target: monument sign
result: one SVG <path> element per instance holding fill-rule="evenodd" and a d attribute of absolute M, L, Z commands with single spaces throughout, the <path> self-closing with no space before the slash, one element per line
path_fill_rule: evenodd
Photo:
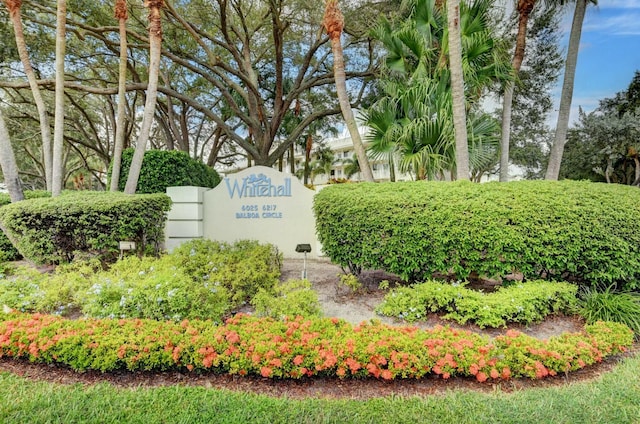
<path fill-rule="evenodd" d="M 315 257 L 318 253 L 318 244 L 315 233 L 315 221 L 312 209 L 314 191 L 307 188 L 294 177 L 264 166 L 255 166 L 234 174 L 229 175 L 214 189 L 202 192 L 202 237 L 232 243 L 238 240 L 249 239 L 276 245 L 285 257 L 301 257 L 295 250 L 298 244 L 309 244 L 313 247 L 310 256 Z M 179 190 L 188 188 L 171 187 L 166 191 L 174 199 L 174 209 L 184 208 L 178 201 L 181 197 L 175 194 Z M 170 213 L 167 234 L 176 233 L 171 231 L 172 213 Z M 180 222 L 174 217 L 173 222 Z"/>

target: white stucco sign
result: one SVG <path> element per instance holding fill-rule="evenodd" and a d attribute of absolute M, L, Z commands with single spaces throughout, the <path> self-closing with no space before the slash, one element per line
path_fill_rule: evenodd
<path fill-rule="evenodd" d="M 228 176 L 214 189 L 204 192 L 203 199 L 203 236 L 210 239 L 231 242 L 243 239 L 251 239 L 276 245 L 286 257 L 300 257 L 300 253 L 295 252 L 296 244 L 310 244 L 312 248 L 311 256 L 317 256 L 317 245 L 315 233 L 315 222 L 312 210 L 314 191 L 307 188 L 294 177 L 267 167 L 256 166 Z"/>

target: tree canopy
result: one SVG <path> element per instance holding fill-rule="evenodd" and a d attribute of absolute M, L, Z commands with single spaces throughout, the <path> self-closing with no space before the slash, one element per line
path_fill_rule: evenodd
<path fill-rule="evenodd" d="M 150 146 L 182 150 L 210 165 L 240 152 L 256 164 L 272 165 L 298 141 L 313 122 L 337 116 L 340 111 L 335 93 L 329 37 L 322 30 L 323 4 L 298 0 L 273 0 L 262 2 L 235 0 L 178 0 L 166 3 L 162 16 L 163 34 L 158 104 Z M 69 0 L 67 19 L 67 44 L 65 61 L 67 113 L 65 127 L 66 153 L 75 152 L 75 146 L 86 146 L 100 163 L 92 172 L 100 179 L 111 158 L 114 143 L 119 51 L 118 21 L 113 15 L 113 3 Z M 357 107 L 365 100 L 371 79 L 376 71 L 379 55 L 367 33 L 380 14 L 390 7 L 388 2 L 363 1 L 342 5 L 346 23 L 342 42 L 346 58 L 345 71 L 352 104 Z M 140 123 L 149 67 L 147 21 L 142 3 L 128 4 L 129 19 L 127 23 L 128 45 L 127 118 L 124 147 L 129 147 Z M 53 91 L 56 1 L 24 0 L 22 10 L 27 41 L 41 87 Z M 4 7 L 1 13 L 0 39 L 6 40 L 0 77 L 9 117 L 34 123 L 37 119 L 24 77 L 18 65 Z M 296 109 L 300 118 L 283 130 L 283 124 Z M 45 93 L 51 115 L 53 111 L 51 93 Z M 37 163 L 32 174 L 38 174 L 43 165 Z"/>

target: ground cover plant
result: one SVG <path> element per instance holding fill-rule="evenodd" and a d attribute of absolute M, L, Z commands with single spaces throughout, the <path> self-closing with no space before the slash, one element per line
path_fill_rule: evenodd
<path fill-rule="evenodd" d="M 504 327 L 509 323 L 518 323 L 526 325 L 542 321 L 549 315 L 562 313 L 567 314 L 575 314 L 578 302 L 576 295 L 578 287 L 573 284 L 562 282 L 532 281 L 505 286 L 492 293 L 485 293 L 467 288 L 461 283 L 449 283 L 432 280 L 427 282 L 393 289 L 386 295 L 382 303 L 376 308 L 376 312 L 382 315 L 393 316 L 409 322 L 428 319 L 428 313 L 439 313 L 443 319 L 452 320 L 461 324 L 474 323 L 481 328 L 490 327 Z"/>
<path fill-rule="evenodd" d="M 85 316 L 94 317 L 143 318 L 162 320 L 167 319 L 179 320 L 185 318 L 209 318 L 218 321 L 234 306 L 231 302 L 230 292 L 218 281 L 204 280 L 196 281 L 179 267 L 172 263 L 170 255 L 159 259 L 151 258 L 138 258 L 134 256 L 117 262 L 107 271 L 98 274 L 90 280 L 93 284 L 85 290 L 78 293 L 78 302 Z"/>
<path fill-rule="evenodd" d="M 588 285 L 615 283 L 621 289 L 635 289 L 640 281 L 640 232 L 636 231 L 640 215 L 640 191 L 629 186 L 570 181 L 521 181 L 504 184 L 498 183 L 476 184 L 462 181 L 451 183 L 418 181 L 389 184 L 345 184 L 329 186 L 315 195 L 314 204 L 318 235 L 324 252 L 335 263 L 348 268 L 356 274 L 364 269 L 383 270 L 400 276 L 407 281 L 425 281 L 437 273 L 447 275 L 452 273 L 462 281 L 474 272 L 481 277 L 504 277 L 520 271 L 526 280 L 541 279 L 575 281 Z"/>
<path fill-rule="evenodd" d="M 497 381 L 520 377 L 541 378 L 577 370 L 627 349 L 633 340 L 632 332 L 622 324 L 599 322 L 586 327 L 584 333 L 564 335 L 543 341 L 512 331 L 493 339 L 469 332 L 444 328 L 424 331 L 413 328 L 397 328 L 375 323 L 364 323 L 355 327 L 340 320 L 293 318 L 296 303 L 303 305 L 313 300 L 306 280 L 278 283 L 270 278 L 281 259 L 274 249 L 251 242 L 242 242 L 236 246 L 196 241 L 161 259 L 130 257 L 104 272 L 88 264 L 68 266 L 68 271 L 77 277 L 66 281 L 67 293 L 85 293 L 76 297 L 87 312 L 89 303 L 100 311 L 85 314 L 113 318 L 69 320 L 53 315 L 6 314 L 0 324 L 0 356 L 26 359 L 39 363 L 53 363 L 81 371 L 91 369 L 107 372 L 126 370 L 167 370 L 204 373 L 210 372 L 278 378 L 338 377 L 343 378 L 413 379 L 436 375 L 446 379 L 458 376 L 472 377 L 479 381 Z M 238 315 L 221 324 L 222 315 L 208 321 L 195 314 L 184 320 L 181 307 L 198 303 L 204 308 L 217 303 L 205 299 L 206 293 L 195 294 L 191 299 L 174 284 L 194 286 L 194 282 L 200 284 L 215 282 L 216 293 L 227 293 L 226 300 L 237 305 L 249 301 L 263 314 L 278 317 L 274 319 Z M 226 276 L 237 274 L 230 269 L 224 272 L 224 264 L 217 260 L 226 253 L 232 258 L 253 257 L 262 265 L 243 275 L 253 277 L 263 271 L 269 281 L 263 286 L 225 280 Z M 86 291 L 73 289 L 77 283 L 83 285 L 83 279 L 92 283 Z M 244 294 L 234 300 L 228 294 L 234 286 Z M 147 315 L 155 319 L 116 318 Z M 251 246 L 258 248 L 255 254 L 249 254 Z M 242 264 L 234 263 L 232 269 L 242 268 Z M 64 275 L 65 267 L 60 267 L 60 276 Z"/>
<path fill-rule="evenodd" d="M 355 327 L 339 319 L 304 319 L 300 317 L 286 321 L 240 315 L 228 319 L 224 325 L 213 325 L 212 321 L 188 320 L 177 323 L 173 321 L 97 319 L 70 320 L 50 315 L 12 313 L 4 315 L 0 324 L 0 356 L 27 358 L 31 361 L 64 365 L 78 371 L 93 369 L 102 371 L 129 370 L 190 370 L 223 372 L 233 374 L 283 378 L 297 378 L 317 376 L 396 378 L 420 378 L 434 373 L 445 379 L 455 376 L 474 376 L 479 382 L 519 377 L 540 378 L 576 370 L 600 361 L 607 356 L 625 351 L 633 343 L 633 334 L 624 324 L 599 322 L 586 326 L 583 333 L 568 334 L 541 341 L 513 330 L 491 341 L 486 337 L 471 332 L 441 327 L 430 330 L 420 330 L 414 327 L 399 328 L 377 323 L 363 323 Z"/>
<path fill-rule="evenodd" d="M 0 277 L 0 306 L 5 306 L 23 312 L 36 312 L 62 315 L 73 314 L 80 310 L 82 306 L 79 298 L 81 293 L 89 289 L 92 279 L 102 271 L 102 264 L 98 259 L 87 261 L 80 261 L 57 266 L 53 273 L 42 273 L 32 267 L 13 267 L 5 274 Z"/>

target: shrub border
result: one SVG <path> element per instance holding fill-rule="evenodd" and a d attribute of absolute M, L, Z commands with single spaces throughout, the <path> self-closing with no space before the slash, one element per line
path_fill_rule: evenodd
<path fill-rule="evenodd" d="M 91 319 L 69 320 L 52 315 L 11 313 L 4 316 L 0 324 L 0 357 L 26 358 L 33 362 L 66 365 L 77 371 L 93 369 L 102 371 L 131 370 L 181 370 L 263 376 L 275 378 L 297 378 L 317 376 L 372 377 L 388 380 L 399 378 L 420 378 L 430 375 L 438 375 L 445 379 L 455 376 L 474 376 L 480 382 L 518 377 L 542 378 L 579 369 L 626 350 L 633 342 L 633 332 L 620 323 L 600 322 L 586 326 L 584 331 L 541 340 L 510 330 L 504 335 L 493 339 L 470 332 L 445 327 L 423 330 L 413 327 L 394 327 L 376 322 L 353 326 L 338 318 L 307 320 L 300 317 L 283 321 L 239 315 L 216 327 L 211 321 L 187 320 L 177 323 L 168 321 Z"/>

